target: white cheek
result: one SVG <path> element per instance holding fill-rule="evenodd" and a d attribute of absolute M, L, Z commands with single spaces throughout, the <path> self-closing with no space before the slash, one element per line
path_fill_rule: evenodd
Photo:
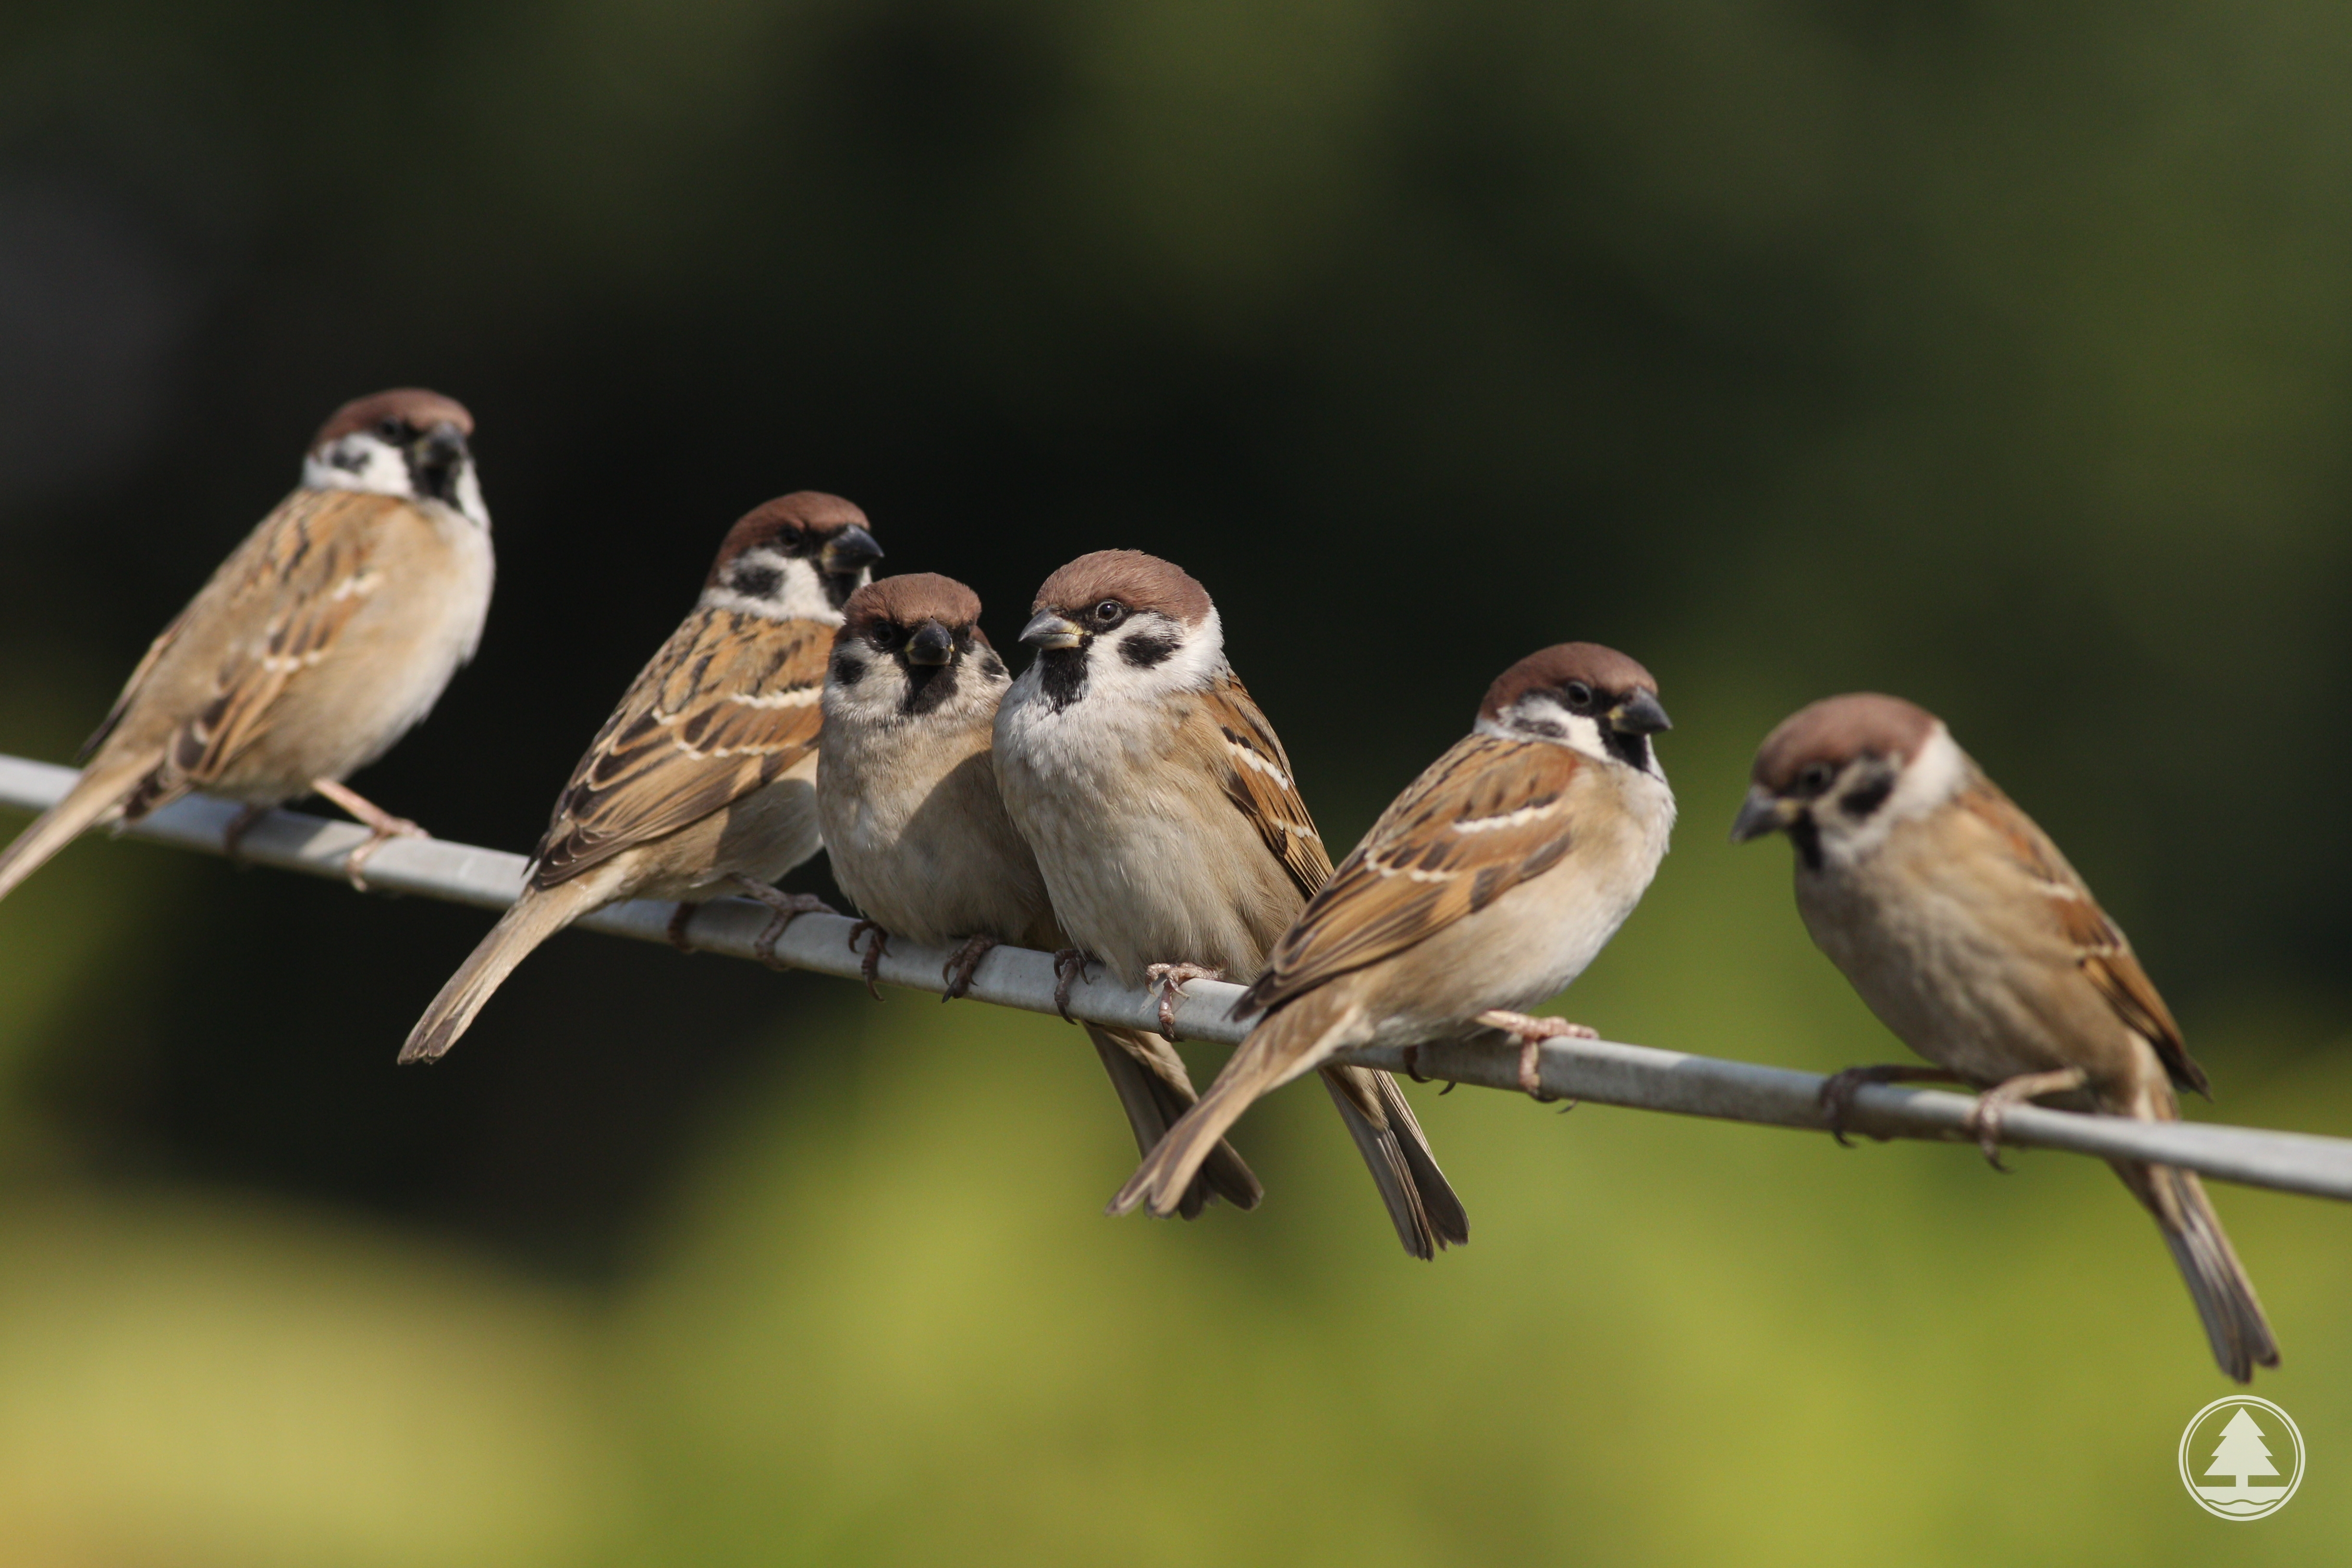
<path fill-rule="evenodd" d="M 718 584 L 706 590 L 700 600 L 702 606 L 781 620 L 807 619 L 838 626 L 843 618 L 826 592 L 820 574 L 813 562 L 762 549 L 746 552 L 738 562 L 753 567 L 767 566 L 779 572 L 778 585 L 772 593 L 755 597 Z M 860 573 L 858 586 L 866 581 L 866 574 Z"/>
<path fill-rule="evenodd" d="M 1175 694 L 1201 689 L 1213 681 L 1224 669 L 1221 620 L 1213 608 L 1201 623 L 1189 627 L 1155 613 L 1139 616 L 1112 636 L 1098 637 L 1088 647 L 1087 697 L 1101 696 L 1124 702 L 1151 702 Z M 1147 666 L 1137 666 L 1121 654 L 1122 646 L 1135 637 L 1176 637 L 1177 647 L 1163 659 Z"/>
<path fill-rule="evenodd" d="M 343 437 L 323 451 L 306 458 L 302 484 L 310 489 L 352 490 L 409 497 L 414 494 L 406 461 L 399 450 L 367 432 L 356 432 Z"/>
<path fill-rule="evenodd" d="M 306 488 L 361 491 L 418 500 L 404 454 L 369 432 L 355 432 L 342 437 L 324 452 L 305 459 L 302 483 Z M 490 521 L 470 458 L 459 465 L 453 489 L 455 510 L 487 531 Z"/>
<path fill-rule="evenodd" d="M 1476 732 L 1516 741 L 1536 740 L 1561 745 L 1602 762 L 1620 762 L 1608 749 L 1598 721 L 1590 715 L 1572 712 L 1555 699 L 1541 693 L 1529 693 L 1496 719 L 1481 719 L 1475 726 Z"/>
<path fill-rule="evenodd" d="M 866 668 L 856 682 L 845 686 L 829 668 L 823 693 L 824 713 L 828 723 L 874 724 L 888 721 L 897 715 L 906 697 L 906 683 L 902 673 L 892 660 L 862 647 L 856 652 Z"/>
<path fill-rule="evenodd" d="M 1967 784 L 1969 765 L 1966 756 L 1939 722 L 1916 755 L 1903 768 L 1886 802 L 1869 816 L 1856 823 L 1834 804 L 1844 784 L 1824 796 L 1814 811 L 1824 858 L 1842 868 L 1861 860 L 1882 845 L 1898 825 L 1930 814 L 1952 799 Z"/>

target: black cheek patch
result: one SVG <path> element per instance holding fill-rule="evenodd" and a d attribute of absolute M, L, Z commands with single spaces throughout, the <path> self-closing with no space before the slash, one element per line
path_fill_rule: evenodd
<path fill-rule="evenodd" d="M 1889 771 L 1858 785 L 1840 797 L 1837 804 L 1845 815 L 1858 821 L 1868 817 L 1884 805 L 1893 792 L 1896 782 L 1895 775 Z"/>
<path fill-rule="evenodd" d="M 762 565 L 739 565 L 730 572 L 729 585 L 734 591 L 751 598 L 763 600 L 772 597 L 781 586 L 782 574 L 779 568 Z"/>
<path fill-rule="evenodd" d="M 1180 639 L 1171 632 L 1139 633 L 1125 639 L 1118 645 L 1121 657 L 1128 664 L 1140 669 L 1153 668 L 1172 656 L 1180 645 Z"/>
<path fill-rule="evenodd" d="M 845 688 L 854 688 L 867 671 L 866 662 L 845 652 L 835 657 L 832 666 L 832 674 L 836 683 Z"/>
<path fill-rule="evenodd" d="M 983 654 L 979 662 L 982 674 L 990 679 L 1000 679 L 1005 675 L 1006 668 L 1001 659 L 992 652 Z"/>

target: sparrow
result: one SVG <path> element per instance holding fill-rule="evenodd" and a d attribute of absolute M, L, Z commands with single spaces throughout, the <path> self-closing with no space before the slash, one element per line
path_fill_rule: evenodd
<path fill-rule="evenodd" d="M 2206 1074 L 2188 1054 L 2180 1030 L 2125 938 L 2049 837 L 1984 774 L 1933 714 L 1895 697 L 1855 693 L 1801 709 L 1764 741 L 1732 836 L 1736 843 L 1780 831 L 1794 844 L 1796 900 L 1807 930 L 1881 1021 L 1933 1066 L 1861 1067 L 1835 1075 L 1822 1092 L 1833 1131 L 1839 1131 L 1860 1084 L 1908 1079 L 1956 1080 L 1981 1090 L 1969 1124 L 1996 1166 L 2000 1120 L 2008 1107 L 2044 1098 L 2065 1109 L 2159 1121 L 2179 1119 L 2176 1086 L 2210 1094 Z M 2190 1290 L 2221 1371 L 2242 1384 L 2279 1355 L 2259 1301 L 2196 1174 L 2165 1166 L 2116 1160 L 2116 1173 L 2154 1216 Z"/>
<path fill-rule="evenodd" d="M 1150 1153 L 1112 1204 L 1115 1213 L 1145 1205 L 1159 1212 L 1189 1178 L 1202 1152 L 1260 1096 L 1356 1046 L 1418 1044 L 1494 1027 L 1521 1040 L 1521 1086 L 1540 1098 L 1535 1069 L 1541 1039 L 1593 1031 L 1523 1011 L 1568 987 L 1596 956 L 1639 902 L 1667 848 L 1676 807 L 1650 738 L 1671 727 L 1648 671 L 1623 654 L 1592 644 L 1570 642 L 1520 659 L 1489 687 L 1474 728 L 1400 795 L 1284 934 L 1233 1011 L 1237 1018 L 1264 1015 L 1195 1107 Z"/>
<path fill-rule="evenodd" d="M 727 533 L 694 608 L 634 680 L 572 774 L 526 871 L 525 889 L 433 1000 L 399 1053 L 401 1062 L 437 1059 L 450 1048 L 503 980 L 541 942 L 593 910 L 632 898 L 679 901 L 670 935 L 680 944 L 697 903 L 721 891 L 739 891 L 766 903 L 776 916 L 759 943 L 765 955 L 792 916 L 827 909 L 811 895 L 784 895 L 768 885 L 821 848 L 814 791 L 825 660 L 845 605 L 882 553 L 858 508 L 838 497 L 806 490 L 772 500 L 744 515 Z"/>
<path fill-rule="evenodd" d="M 1 898 L 84 830 L 101 822 L 131 823 L 197 789 L 246 805 L 223 846 L 233 856 L 246 828 L 274 806 L 314 793 L 325 796 L 371 828 L 370 838 L 345 859 L 346 875 L 363 888 L 362 863 L 386 838 L 422 832 L 348 789 L 341 781 L 381 756 L 431 710 L 456 670 L 474 655 L 484 623 L 494 575 L 488 521 L 468 447 L 474 420 L 457 401 L 423 389 L 392 389 L 344 404 L 319 430 L 305 458 L 301 481 L 252 531 L 150 647 L 79 757 L 87 763 L 72 789 L 0 853 Z"/>
<path fill-rule="evenodd" d="M 1160 987 L 1164 1024 L 1174 988 L 1198 975 L 1255 981 L 1276 942 L 1332 870 L 1276 734 L 1226 662 L 1221 619 L 1203 586 L 1176 565 L 1139 552 L 1115 549 L 1082 556 L 1045 579 L 1020 639 L 1036 653 L 998 707 L 992 755 L 1005 808 L 1035 856 L 1074 965 L 1100 960 L 1125 984 Z M 1370 1171 L 1406 1251 L 1421 1258 L 1467 1238 L 1466 1215 L 1436 1163 L 1399 1087 L 1385 1072 L 1327 1064 L 1321 1076 Z M 1161 1194 L 1166 1213 L 1188 1184 L 1178 1182 Z"/>
<path fill-rule="evenodd" d="M 824 742 L 815 773 L 817 812 L 834 875 L 875 933 L 866 952 L 869 980 L 889 932 L 934 947 L 960 945 L 943 972 L 950 997 L 961 995 L 988 949 L 1007 942 L 1054 952 L 1066 947 L 1034 858 L 1004 810 L 991 759 L 993 720 L 1011 677 L 980 626 L 981 601 L 967 586 L 941 575 L 919 574 L 884 578 L 852 594 L 834 641 L 823 694 Z M 1150 1149 L 1197 1098 L 1184 1064 L 1170 1042 L 1154 1033 L 1085 1025 L 1131 1123 L 1139 1153 Z M 1262 1190 L 1237 1153 L 1221 1145 L 1175 1206 L 1190 1219 L 1215 1194 L 1244 1209 L 1255 1205 Z"/>

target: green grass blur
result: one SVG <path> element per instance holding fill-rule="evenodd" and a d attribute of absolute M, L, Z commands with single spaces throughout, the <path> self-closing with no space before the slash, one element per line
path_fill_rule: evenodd
<path fill-rule="evenodd" d="M 1293 1089 L 1252 1113 L 1241 1131 L 1270 1194 L 1259 1212 L 1160 1224 L 1099 1214 L 1132 1153 L 1091 1053 L 1059 1022 L 892 992 L 877 1006 L 847 988 L 773 1024 L 773 1063 L 711 1119 L 625 1283 L 552 1285 L 417 1234 L 200 1184 L 81 1180 L 58 1163 L 19 1178 L 0 1206 L 0 1535 L 9 1564 L 861 1563 L 2309 1563 L 2352 1528 L 2352 1499 L 2326 1467 L 2352 1438 L 2344 1320 L 2352 1308 L 2352 1217 L 2337 1205 L 2226 1188 L 2219 1202 L 2281 1331 L 2286 1365 L 2261 1381 L 2321 1456 L 2295 1503 L 2256 1527 L 2209 1520 L 2179 1493 L 2170 1453 L 2189 1414 L 2223 1389 L 2154 1229 L 2095 1163 L 2029 1152 L 2002 1178 L 1962 1147 L 1878 1146 L 1585 1106 L 1563 1114 L 1499 1093 L 1418 1091 L 1426 1125 L 1474 1215 L 1474 1245 L 1424 1266 L 1402 1258 L 1322 1096 Z M 1807 944 L 1787 903 L 1785 852 L 1721 842 L 1756 714 L 1713 710 L 1697 692 L 1665 754 L 1682 784 L 1685 827 L 1649 901 L 1565 1006 L 1614 1037 L 1811 1067 L 1887 1058 L 1891 1045 Z M 85 845 L 0 910 L 0 1015 L 28 1028 L 129 942 L 192 913 L 161 850 Z M 2222 1089 L 2230 1119 L 2352 1135 L 2352 1068 L 2338 1049 Z M 2229 1036 L 2227 1015 L 2190 1020 L 2192 1038 Z"/>

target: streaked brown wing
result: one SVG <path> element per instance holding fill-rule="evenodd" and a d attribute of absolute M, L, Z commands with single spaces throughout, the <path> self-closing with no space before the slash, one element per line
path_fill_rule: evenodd
<path fill-rule="evenodd" d="M 1215 754 L 1226 795 L 1252 823 L 1270 850 L 1282 863 L 1303 897 L 1312 898 L 1333 875 L 1330 858 L 1296 784 L 1288 759 L 1271 725 L 1238 679 L 1229 675 L 1206 693 L 1205 713 L 1218 732 Z"/>
<path fill-rule="evenodd" d="M 780 622 L 733 612 L 698 609 L 648 663 L 596 737 L 562 795 L 534 858 L 532 885 L 551 887 L 630 847 L 673 833 L 779 779 L 814 751 L 821 721 L 818 701 L 834 628 L 812 620 Z"/>
<path fill-rule="evenodd" d="M 198 595 L 152 643 L 84 752 L 95 752 L 146 692 L 150 679 L 175 648 L 237 626 L 251 626 L 251 633 L 226 638 L 207 692 L 171 735 L 166 753 L 170 769 L 197 785 L 217 778 L 255 742 L 279 696 L 323 659 L 341 630 L 383 583 L 372 559 L 381 543 L 385 514 L 409 505 L 403 498 L 359 491 L 299 489 L 285 500 L 226 561 Z"/>
<path fill-rule="evenodd" d="M 2181 1031 L 2120 930 L 2097 904 L 2086 884 L 2039 826 L 1981 773 L 1961 798 L 1967 808 L 1992 828 L 2010 853 L 2041 886 L 2050 910 L 2084 973 L 2127 1026 L 2149 1041 L 2176 1083 L 2210 1094 L 2206 1074 L 2188 1053 Z"/>
<path fill-rule="evenodd" d="M 1280 1005 L 1320 984 L 1396 953 L 1491 903 L 1505 892 L 1556 865 L 1571 846 L 1569 787 L 1584 762 L 1565 747 L 1474 734 L 1450 749 L 1392 804 L 1277 944 L 1264 973 L 1235 1008 L 1237 1015 Z"/>

